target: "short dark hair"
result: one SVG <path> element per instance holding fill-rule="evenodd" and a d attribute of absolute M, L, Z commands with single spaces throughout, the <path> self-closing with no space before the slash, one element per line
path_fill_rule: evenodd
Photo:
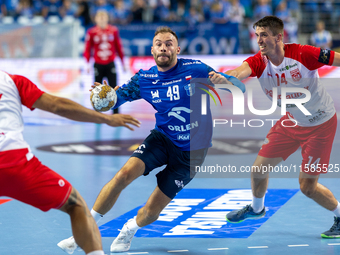
<path fill-rule="evenodd" d="M 255 23 L 254 22 L 253 28 L 255 29 L 258 27 L 269 28 L 269 30 L 274 34 L 272 35 L 277 35 L 281 33 L 283 36 L 283 32 L 284 26 L 283 21 L 279 18 L 275 16 L 265 16 L 265 17 L 259 20 Z"/>
<path fill-rule="evenodd" d="M 178 37 L 174 31 L 170 28 L 166 26 L 160 26 L 162 27 L 158 27 L 155 32 L 154 37 L 161 33 L 171 33 L 176 39 L 178 43 Z"/>

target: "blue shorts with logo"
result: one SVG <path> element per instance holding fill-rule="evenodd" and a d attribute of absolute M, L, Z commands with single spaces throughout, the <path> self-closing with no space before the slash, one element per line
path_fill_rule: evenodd
<path fill-rule="evenodd" d="M 195 166 L 201 166 L 207 154 L 208 148 L 191 151 L 181 151 L 178 147 L 174 145 L 170 139 L 160 132 L 156 130 L 151 130 L 151 134 L 147 137 L 137 150 L 135 150 L 131 157 L 136 157 L 142 160 L 145 164 L 145 170 L 144 175 L 148 175 L 153 169 L 166 165 L 166 167 L 156 175 L 157 179 L 157 183 L 160 190 L 171 199 L 175 197 L 179 191 L 183 189 L 195 176 Z"/>

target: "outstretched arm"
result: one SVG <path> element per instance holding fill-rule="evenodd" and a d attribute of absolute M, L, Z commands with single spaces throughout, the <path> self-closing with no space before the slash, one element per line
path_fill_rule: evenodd
<path fill-rule="evenodd" d="M 225 72 L 227 74 L 235 77 L 242 81 L 244 79 L 249 77 L 252 73 L 252 71 L 248 63 L 247 62 L 243 62 L 242 65 L 232 70 L 227 70 L 229 71 Z"/>
<path fill-rule="evenodd" d="M 129 124 L 139 127 L 140 123 L 138 120 L 129 115 L 119 114 L 109 115 L 103 114 L 87 108 L 73 101 L 66 98 L 59 97 L 44 93 L 37 99 L 33 105 L 33 108 L 37 108 L 42 110 L 47 111 L 72 120 L 84 122 L 100 123 L 104 123 L 110 126 L 114 127 L 123 126 L 131 130 L 135 130 L 128 125 Z"/>

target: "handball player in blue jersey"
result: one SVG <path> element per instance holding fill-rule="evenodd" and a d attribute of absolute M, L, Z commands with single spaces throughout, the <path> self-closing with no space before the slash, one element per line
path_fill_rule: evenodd
<path fill-rule="evenodd" d="M 113 178 L 101 190 L 91 212 L 97 223 L 113 206 L 124 188 L 141 175 L 147 175 L 155 168 L 166 166 L 157 175 L 157 186 L 146 203 L 138 212 L 137 216 L 127 222 L 123 227 L 119 235 L 113 242 L 110 248 L 110 252 L 124 252 L 129 250 L 133 236 L 139 228 L 147 225 L 157 220 L 161 212 L 184 186 L 191 181 L 195 174 L 194 167 L 202 165 L 208 150 L 211 146 L 212 132 L 212 119 L 208 103 L 207 114 L 201 114 L 201 94 L 205 92 L 199 88 L 199 81 L 205 81 L 214 84 L 232 84 L 238 87 L 244 92 L 245 88 L 244 84 L 234 77 L 221 73 L 217 73 L 210 67 L 198 60 L 186 59 L 178 59 L 177 56 L 180 52 L 177 35 L 169 27 L 159 27 L 155 33 L 151 52 L 156 62 L 155 66 L 146 71 L 141 70 L 126 83 L 117 90 L 117 100 L 115 108 L 126 102 L 143 99 L 150 103 L 156 110 L 156 124 L 151 133 L 133 153 L 127 162 Z M 77 247 L 72 237 L 59 242 L 59 247 Z"/>

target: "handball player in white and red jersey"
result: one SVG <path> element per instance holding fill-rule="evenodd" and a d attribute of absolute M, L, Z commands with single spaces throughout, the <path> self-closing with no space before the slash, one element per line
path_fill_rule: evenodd
<path fill-rule="evenodd" d="M 281 106 L 281 93 L 280 88 L 290 87 L 307 89 L 311 95 L 310 100 L 303 105 L 312 115 L 306 115 L 294 105 L 287 107 L 287 114 L 280 119 L 270 130 L 261 149 L 253 165 L 258 172 L 251 172 L 253 199 L 252 204 L 247 206 L 240 210 L 233 211 L 227 214 L 227 221 L 234 223 L 240 222 L 248 218 L 262 218 L 265 214 L 264 199 L 268 184 L 269 172 L 263 170 L 262 166 L 269 168 L 275 166 L 285 160 L 301 146 L 302 150 L 302 156 L 301 171 L 299 177 L 300 188 L 303 194 L 312 199 L 324 208 L 334 212 L 335 216 L 334 224 L 331 229 L 320 235 L 325 238 L 340 238 L 340 205 L 330 190 L 318 182 L 319 174 L 327 172 L 331 150 L 337 126 L 337 119 L 333 101 L 331 97 L 320 83 L 317 69 L 325 65 L 340 66 L 340 54 L 330 50 L 318 48 L 312 46 L 296 44 L 283 44 L 283 21 L 275 16 L 266 16 L 255 23 L 253 27 L 256 31 L 257 40 L 260 50 L 256 55 L 248 58 L 236 69 L 225 72 L 242 80 L 250 76 L 258 78 L 263 90 L 271 100 L 273 95 L 273 88 L 277 88 L 278 94 L 277 103 Z M 303 98 L 306 94 L 300 93 L 287 93 L 287 98 Z"/>
<path fill-rule="evenodd" d="M 95 82 L 102 83 L 104 78 L 106 77 L 109 85 L 113 88 L 117 85 L 117 76 L 116 69 L 114 61 L 117 53 L 120 58 L 122 63 L 123 69 L 125 72 L 124 58 L 124 54 L 119 33 L 118 28 L 109 24 L 109 16 L 107 12 L 99 9 L 95 16 L 95 20 L 96 26 L 88 30 L 85 40 L 85 47 L 84 56 L 88 64 L 93 51 L 94 63 L 94 68 Z M 118 113 L 118 108 L 114 109 L 114 113 Z"/>
<path fill-rule="evenodd" d="M 86 108 L 68 99 L 54 96 L 43 92 L 33 83 L 25 77 L 17 75 L 10 75 L 4 72 L 0 71 L 0 196 L 7 196 L 38 208 L 43 211 L 47 211 L 51 209 L 58 209 L 69 214 L 71 219 L 74 237 L 85 252 L 92 255 L 104 255 L 102 248 L 100 233 L 96 224 L 87 207 L 85 202 L 76 189 L 74 189 L 68 181 L 52 170 L 40 162 L 32 153 L 29 145 L 24 139 L 22 134 L 24 127 L 22 115 L 22 104 L 32 110 L 36 108 L 56 114 L 73 120 L 86 122 L 105 123 L 111 126 L 125 126 L 131 129 L 131 127 L 126 124 L 139 125 L 137 120 L 128 115 L 117 114 L 109 116 Z"/>

